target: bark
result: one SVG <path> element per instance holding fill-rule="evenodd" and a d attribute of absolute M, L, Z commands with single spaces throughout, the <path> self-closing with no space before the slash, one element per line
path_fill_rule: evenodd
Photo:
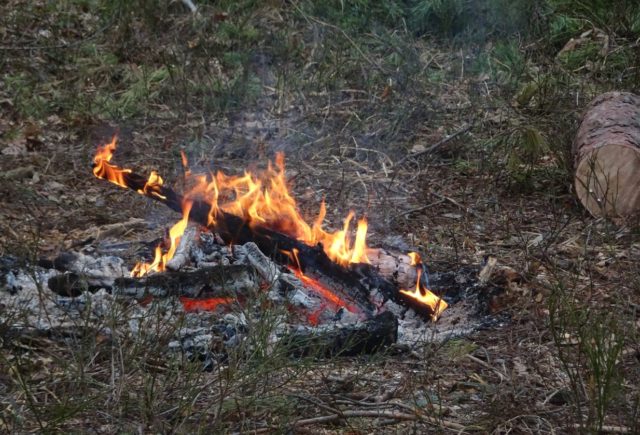
<path fill-rule="evenodd" d="M 631 93 L 619 92 L 610 92 L 601 95 L 591 102 L 586 111 L 573 143 L 574 162 L 576 167 L 575 182 L 576 193 L 581 202 L 594 216 L 627 217 L 637 214 L 640 209 L 640 191 L 637 187 L 640 183 L 640 97 Z"/>
<path fill-rule="evenodd" d="M 161 274 L 155 274 L 140 278 L 131 278 L 127 277 L 117 278 L 114 282 L 114 293 L 121 294 L 134 297 L 138 299 L 143 299 L 148 296 L 160 297 L 175 296 L 184 296 L 192 298 L 200 298 L 245 297 L 257 293 L 259 289 L 259 279 L 253 267 L 244 265 L 219 265 L 221 266 L 206 267 L 190 271 L 167 271 Z"/>

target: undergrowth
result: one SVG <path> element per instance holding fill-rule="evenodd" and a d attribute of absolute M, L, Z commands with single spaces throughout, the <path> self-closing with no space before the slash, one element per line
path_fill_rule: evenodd
<path fill-rule="evenodd" d="M 411 216 L 452 205 L 446 216 L 449 234 L 435 241 L 473 249 L 465 208 L 449 196 L 430 198 L 433 185 L 451 183 L 495 219 L 514 213 L 500 208 L 500 195 L 525 208 L 542 197 L 550 208 L 569 203 L 557 214 L 585 217 L 570 199 L 573 174 L 570 145 L 584 107 L 596 94 L 611 90 L 640 91 L 640 7 L 636 1 L 574 0 L 406 0 L 195 1 L 200 12 L 191 15 L 180 1 L 99 1 L 29 2 L 12 0 L 0 7 L 0 139 L 5 169 L 24 162 L 9 149 L 24 144 L 27 163 L 39 168 L 39 178 L 3 182 L 2 192 L 11 202 L 3 213 L 58 204 L 63 215 L 83 203 L 86 218 L 108 222 L 117 218 L 101 209 L 105 198 L 79 199 L 85 186 L 71 175 L 66 191 L 44 195 L 36 190 L 52 183 L 56 169 L 76 174 L 87 165 L 92 131 L 120 124 L 137 143 L 155 141 L 147 150 L 145 165 L 167 164 L 185 145 L 204 167 L 218 146 L 228 145 L 225 133 L 232 129 L 244 131 L 268 118 L 279 121 L 292 145 L 266 135 L 249 139 L 254 146 L 241 157 L 255 159 L 273 142 L 307 164 L 319 156 L 330 156 L 322 171 L 342 170 L 339 193 L 327 191 L 346 206 L 363 205 L 370 197 L 396 195 L 397 191 L 364 188 L 363 174 L 382 180 L 396 179 L 394 163 L 470 125 L 469 132 L 408 163 L 417 175 L 401 173 L 422 201 Z M 285 390 L 324 370 L 316 359 L 290 360 L 285 349 L 273 349 L 267 338 L 276 313 L 269 312 L 252 329 L 256 333 L 214 375 L 203 375 L 201 361 L 162 358 L 166 344 L 178 325 L 163 325 L 160 317 L 148 319 L 155 336 L 113 335 L 109 341 L 99 334 L 51 347 L 39 337 L 13 342 L 7 325 L 0 324 L 3 346 L 1 379 L 14 399 L 4 403 L 1 431 L 27 426 L 39 431 L 72 431 L 77 419 L 95 414 L 104 431 L 173 431 L 252 430 L 255 420 L 280 430 L 296 418 L 298 399 Z M 618 305 L 598 308 L 576 291 L 577 283 L 552 274 L 548 331 L 566 376 L 572 417 L 581 431 L 600 431 L 622 412 L 630 429 L 637 431 L 640 400 L 620 362 L 638 342 L 629 308 Z M 483 429 L 508 427 L 509 421 L 496 413 L 504 404 L 517 420 L 517 389 L 497 391 L 475 372 L 473 381 L 449 386 L 461 402 L 480 392 L 496 399 Z M 424 384 L 411 399 L 430 410 L 437 409 L 450 391 L 436 384 L 447 375 L 422 371 L 413 379 Z M 452 343 L 420 358 L 430 363 L 444 357 L 457 363 L 482 347 L 470 342 Z M 45 212 L 33 218 L 0 219 L 3 234 L 19 233 L 34 220 L 44 223 L 34 238 L 42 239 L 51 219 Z M 0 250 L 35 261 L 44 247 L 28 245 L 12 235 L 17 242 Z M 547 228 L 536 228 L 549 251 L 568 249 L 574 239 L 547 241 Z M 124 313 L 111 313 L 103 327 L 121 331 Z M 528 279 L 534 280 L 536 267 L 564 269 L 537 258 L 527 268 Z M 433 228 L 435 219 L 411 222 L 410 233 Z M 345 163 L 357 165 L 357 178 L 345 181 Z M 480 240 L 491 249 L 514 244 L 508 237 L 493 244 Z M 442 167 L 456 174 L 450 179 L 436 179 Z M 364 371 L 386 359 L 358 362 Z M 615 246 L 615 234 L 598 246 Z M 72 206 L 59 197 L 74 196 Z M 481 219 L 474 228 L 490 225 Z"/>

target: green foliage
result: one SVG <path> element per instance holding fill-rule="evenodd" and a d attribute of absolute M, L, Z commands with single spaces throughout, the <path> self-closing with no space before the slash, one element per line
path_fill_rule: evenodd
<path fill-rule="evenodd" d="M 369 0 L 359 0 L 351 2 L 339 0 L 324 2 L 312 2 L 308 12 L 332 23 L 338 23 L 343 28 L 355 32 L 369 32 L 381 27 L 401 28 L 419 36 L 426 34 L 449 38 L 454 37 L 467 42 L 482 42 L 494 35 L 505 35 L 526 32 L 533 23 L 531 18 L 535 13 L 539 1 L 519 0 L 388 0 L 381 1 Z"/>
<path fill-rule="evenodd" d="M 458 32 L 465 26 L 467 19 L 465 12 L 467 11 L 467 0 L 420 0 L 415 2 L 411 8 L 411 11 L 409 23 L 413 31 L 421 34 L 428 33 L 433 33 L 451 36 Z"/>
<path fill-rule="evenodd" d="M 512 87 L 516 85 L 526 71 L 527 63 L 517 41 L 511 40 L 506 41 L 500 41 L 496 44 L 491 53 L 491 57 L 495 66 L 495 78 L 497 82 L 508 87 Z"/>
<path fill-rule="evenodd" d="M 545 0 L 555 23 L 550 27 L 556 31 L 569 30 L 578 30 L 586 25 L 590 28 L 595 27 L 605 29 L 611 33 L 626 37 L 636 37 L 640 35 L 640 3 L 636 0 Z"/>
<path fill-rule="evenodd" d="M 570 295 L 568 290 L 561 286 L 556 288 L 549 302 L 549 327 L 571 387 L 577 420 L 590 431 L 601 432 L 608 411 L 619 395 L 622 379 L 618 364 L 619 358 L 627 340 L 626 326 L 620 319 L 606 311 L 599 311 L 589 307 L 583 307 Z M 585 422 L 582 407 L 586 403 L 587 419 Z M 584 393 L 588 400 L 584 402 Z"/>
<path fill-rule="evenodd" d="M 500 139 L 499 143 L 506 157 L 506 169 L 515 182 L 522 186 L 530 186 L 532 183 L 532 177 L 543 157 L 549 154 L 550 148 L 547 140 L 541 131 L 530 125 L 526 125 L 517 128 Z"/>
<path fill-rule="evenodd" d="M 12 99 L 11 103 L 14 111 L 21 117 L 30 118 L 38 118 L 44 115 L 47 111 L 49 107 L 45 98 L 38 92 L 42 86 L 34 82 L 32 78 L 23 73 L 19 73 L 14 75 L 8 74 L 3 77 L 3 86 L 10 91 Z"/>
<path fill-rule="evenodd" d="M 367 32 L 381 26 L 397 27 L 401 25 L 402 20 L 406 19 L 408 10 L 405 4 L 402 0 L 385 0 L 381 1 L 371 0 L 357 0 L 353 1 L 335 0 L 320 2 L 312 1 L 307 3 L 307 12 L 331 23 L 338 24 L 343 28 L 352 31 L 362 31 Z"/>
<path fill-rule="evenodd" d="M 549 31 L 549 39 L 551 43 L 556 45 L 563 44 L 572 37 L 578 35 L 587 28 L 588 22 L 583 19 L 563 14 L 551 14 L 548 25 Z"/>

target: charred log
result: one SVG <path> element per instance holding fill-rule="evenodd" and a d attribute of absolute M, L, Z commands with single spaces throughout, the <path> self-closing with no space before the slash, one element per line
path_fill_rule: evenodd
<path fill-rule="evenodd" d="M 363 264 L 354 264 L 347 268 L 331 260 L 326 254 L 321 245 L 311 246 L 273 229 L 250 224 L 242 218 L 218 209 L 212 211 L 211 204 L 205 201 L 189 198 L 192 202 L 189 218 L 192 222 L 208 227 L 217 232 L 226 243 L 241 244 L 253 241 L 264 254 L 284 263 L 289 262 L 289 257 L 284 253 L 296 250 L 301 269 L 306 273 L 308 271 L 331 277 L 351 287 L 355 292 L 359 292 L 358 300 L 367 300 L 372 289 L 377 289 L 387 299 L 391 299 L 400 304 L 412 308 L 422 315 L 430 316 L 432 313 L 429 307 L 399 293 L 397 285 L 382 275 L 375 265 Z M 166 186 L 161 185 L 145 190 L 147 178 L 133 172 L 126 172 L 122 174 L 126 185 L 131 189 L 163 203 L 174 211 L 182 213 L 185 197 Z M 394 267 L 385 267 L 384 270 L 395 270 Z M 406 275 L 402 280 L 411 280 Z"/>
<path fill-rule="evenodd" d="M 397 340 L 398 320 L 391 312 L 385 312 L 366 321 L 345 325 L 337 325 L 325 328 L 316 328 L 302 327 L 286 336 L 280 341 L 288 350 L 293 357 L 313 356 L 320 357 L 351 356 L 375 353 L 394 344 Z"/>
<path fill-rule="evenodd" d="M 232 297 L 230 298 L 245 297 L 255 294 L 259 287 L 259 279 L 253 267 L 244 265 L 228 265 L 202 268 L 191 271 L 184 270 L 176 271 L 167 271 L 162 274 L 154 274 L 139 278 L 123 277 L 115 279 L 112 292 L 116 294 L 126 295 L 139 299 L 143 299 L 149 296 L 159 297 L 176 296 L 183 296 L 194 298 Z"/>
<path fill-rule="evenodd" d="M 102 288 L 114 294 L 124 295 L 139 299 L 143 299 L 149 296 L 159 297 L 178 296 L 184 296 L 192 298 L 227 298 L 246 297 L 256 292 L 260 283 L 254 267 L 243 265 L 228 265 L 202 268 L 192 271 L 168 271 L 162 274 L 148 276 L 141 278 L 120 277 L 115 279 L 112 285 L 105 285 L 93 282 L 89 276 L 73 272 L 68 272 L 51 277 L 48 281 L 48 287 L 54 292 L 62 296 L 76 297 L 86 291 L 95 292 Z"/>
<path fill-rule="evenodd" d="M 61 296 L 70 297 L 75 297 L 79 296 L 86 291 L 94 293 L 104 287 L 99 284 L 91 283 L 86 276 L 73 272 L 66 272 L 64 273 L 50 277 L 47 284 L 50 290 Z"/>

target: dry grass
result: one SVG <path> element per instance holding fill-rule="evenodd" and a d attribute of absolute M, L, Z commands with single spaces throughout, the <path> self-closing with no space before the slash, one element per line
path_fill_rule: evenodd
<path fill-rule="evenodd" d="M 11 1 L 0 7 L 0 75 L 0 171 L 0 255 L 31 259 L 49 257 L 94 233 L 96 226 L 141 216 L 151 228 L 122 237 L 150 242 L 176 217 L 144 199 L 99 183 L 89 171 L 93 147 L 118 128 L 124 145 L 115 157 L 142 170 L 159 169 L 171 184 L 180 178 L 179 149 L 185 149 L 196 168 L 240 169 L 261 163 L 276 151 L 284 149 L 302 208 L 312 216 L 324 195 L 335 223 L 350 207 L 369 216 L 374 244 L 388 234 L 404 235 L 433 261 L 454 266 L 493 255 L 522 274 L 521 282 L 511 283 L 500 307 L 512 316 L 511 324 L 405 354 L 327 360 L 291 360 L 283 352 L 268 353 L 259 327 L 249 346 L 211 372 L 202 372 L 202 362 L 167 355 L 166 345 L 179 325 L 165 323 L 160 309 L 138 336 L 126 331 L 126 305 L 97 325 L 78 319 L 79 334 L 68 336 L 15 335 L 7 323 L 0 323 L 0 430 L 10 432 L 282 432 L 459 431 L 543 433 L 639 431 L 640 395 L 636 380 L 640 377 L 638 235 L 635 224 L 621 227 L 587 216 L 572 196 L 566 151 L 582 107 L 595 94 L 615 86 L 604 63 L 596 70 L 571 68 L 535 45 L 496 43 L 490 47 L 417 37 L 401 27 L 376 27 L 367 32 L 330 21 L 307 3 L 232 6 L 232 2 L 201 6 L 199 16 L 188 15 L 178 2 L 164 2 L 155 10 L 132 10 L 127 2 L 84 3 Z M 633 90 L 633 62 L 613 66 L 623 88 Z M 470 125 L 470 131 L 418 158 L 407 157 Z"/>

